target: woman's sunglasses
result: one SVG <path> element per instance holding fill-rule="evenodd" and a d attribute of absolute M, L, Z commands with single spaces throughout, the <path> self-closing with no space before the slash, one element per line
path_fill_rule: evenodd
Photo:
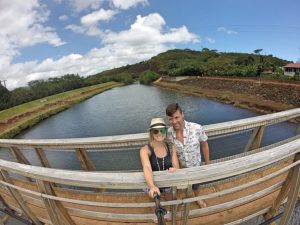
<path fill-rule="evenodd" d="M 151 132 L 156 135 L 157 134 L 160 132 L 161 134 L 165 135 L 167 133 L 167 129 L 166 128 L 162 128 L 160 129 L 152 129 Z"/>

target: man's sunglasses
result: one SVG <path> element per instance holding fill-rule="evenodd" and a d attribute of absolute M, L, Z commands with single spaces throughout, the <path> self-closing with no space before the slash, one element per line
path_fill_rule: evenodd
<path fill-rule="evenodd" d="M 164 135 L 167 133 L 167 129 L 166 128 L 163 128 L 159 129 L 153 129 L 150 131 L 154 134 L 158 134 L 159 132 Z"/>

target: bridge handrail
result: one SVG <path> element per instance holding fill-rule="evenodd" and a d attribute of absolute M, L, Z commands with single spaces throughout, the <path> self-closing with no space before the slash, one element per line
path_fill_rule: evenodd
<path fill-rule="evenodd" d="M 139 146 L 146 144 L 148 141 L 148 133 L 139 133 L 137 134 L 133 134 L 110 136 L 100 137 L 80 138 L 58 139 L 0 139 L 0 147 L 6 147 L 35 148 L 43 148 L 47 147 L 50 151 L 53 148 L 57 150 L 57 148 L 64 149 L 73 148 L 104 148 Z M 203 125 L 206 134 L 210 137 L 246 130 L 252 129 L 257 127 L 269 125 L 286 121 L 300 116 L 300 108 L 297 108 L 286 111 L 249 118 L 231 121 L 208 125 Z"/>
<path fill-rule="evenodd" d="M 199 167 L 180 169 L 174 173 L 170 173 L 166 171 L 162 171 L 154 172 L 154 180 L 158 187 L 165 187 L 174 186 L 185 188 L 189 185 L 195 183 L 212 181 L 229 177 L 245 173 L 279 161 L 300 152 L 300 138 L 295 140 L 262 152 L 226 161 Z M 47 168 L 22 164 L 4 160 L 0 160 L 0 169 L 27 177 L 45 181 L 68 185 L 85 187 L 117 189 L 141 189 L 146 187 L 143 172 L 88 172 Z"/>

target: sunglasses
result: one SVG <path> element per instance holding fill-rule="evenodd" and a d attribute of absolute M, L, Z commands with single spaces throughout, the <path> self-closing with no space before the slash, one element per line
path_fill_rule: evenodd
<path fill-rule="evenodd" d="M 150 131 L 154 134 L 158 134 L 159 132 L 164 135 L 167 133 L 167 129 L 166 128 L 163 128 L 159 129 L 153 129 Z"/>

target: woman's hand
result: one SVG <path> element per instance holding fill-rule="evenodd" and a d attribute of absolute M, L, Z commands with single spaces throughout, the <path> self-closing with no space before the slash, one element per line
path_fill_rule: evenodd
<path fill-rule="evenodd" d="M 177 169 L 178 168 L 170 167 L 168 170 L 168 172 L 172 172 L 171 173 L 176 171 Z"/>
<path fill-rule="evenodd" d="M 151 186 L 153 187 L 150 187 L 148 193 L 151 198 L 153 198 L 157 195 L 160 195 L 160 191 L 158 187 L 155 186 Z"/>

